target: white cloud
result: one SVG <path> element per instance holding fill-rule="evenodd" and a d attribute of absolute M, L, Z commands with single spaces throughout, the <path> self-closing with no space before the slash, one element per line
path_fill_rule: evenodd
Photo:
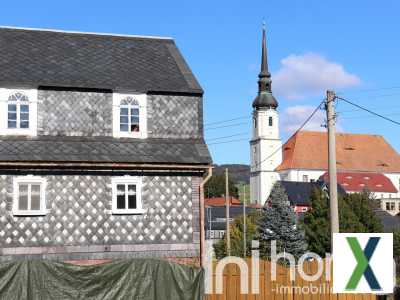
<path fill-rule="evenodd" d="M 359 77 L 353 74 L 348 73 L 341 64 L 329 61 L 324 57 L 318 54 L 312 53 L 307 53 L 302 55 L 297 55 L 293 54 L 281 60 L 281 68 L 273 74 L 273 90 L 276 95 L 282 96 L 288 99 L 301 99 L 308 96 L 317 95 L 323 96 L 327 89 L 341 89 L 350 87 L 360 85 L 361 81 Z"/>
<path fill-rule="evenodd" d="M 300 127 L 311 114 L 314 110 L 316 106 L 304 105 L 298 105 L 294 106 L 288 107 L 280 114 L 281 127 L 284 132 L 290 135 L 300 128 Z M 320 126 L 325 124 L 325 110 L 318 110 L 315 114 L 302 130 L 321 131 L 325 131 L 327 128 Z M 340 124 L 336 124 L 337 131 L 342 131 Z"/>
<path fill-rule="evenodd" d="M 286 108 L 280 115 L 281 127 L 285 133 L 291 134 L 295 132 L 310 115 L 314 111 L 315 107 L 306 105 L 299 105 L 293 106 Z M 321 125 L 323 125 L 325 118 L 323 113 L 320 109 L 314 116 L 307 124 L 303 129 L 306 130 L 315 130 L 320 131 L 324 129 Z"/>

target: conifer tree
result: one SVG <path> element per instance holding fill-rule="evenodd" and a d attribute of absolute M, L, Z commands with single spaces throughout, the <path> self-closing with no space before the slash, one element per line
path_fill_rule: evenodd
<path fill-rule="evenodd" d="M 339 216 L 340 232 L 382 232 L 383 228 L 381 223 L 374 213 L 374 201 L 367 192 L 360 193 L 348 194 L 339 198 Z M 313 190 L 310 200 L 311 210 L 306 213 L 301 223 L 301 227 L 304 229 L 309 247 L 309 250 L 323 256 L 331 251 L 330 215 L 329 208 L 329 200 L 326 193 L 320 189 Z"/>
<path fill-rule="evenodd" d="M 277 247 L 277 253 L 286 252 L 298 257 L 304 254 L 307 248 L 304 233 L 303 231 L 299 229 L 296 223 L 296 216 L 294 211 L 289 202 L 286 192 L 278 182 L 273 188 L 268 202 L 266 206 L 263 210 L 262 216 L 259 223 L 259 227 L 260 253 L 263 258 L 270 258 L 270 251 L 271 241 L 275 240 Z"/>
<path fill-rule="evenodd" d="M 243 216 L 238 216 L 230 226 L 231 255 L 231 256 L 244 257 L 244 238 L 243 234 L 244 230 L 243 220 Z M 252 240 L 256 239 L 257 231 L 257 225 L 259 216 L 259 212 L 251 212 L 246 215 L 246 256 L 251 256 L 251 248 Z M 214 251 L 217 259 L 221 259 L 227 256 L 226 249 L 226 239 L 225 237 L 213 245 Z"/>

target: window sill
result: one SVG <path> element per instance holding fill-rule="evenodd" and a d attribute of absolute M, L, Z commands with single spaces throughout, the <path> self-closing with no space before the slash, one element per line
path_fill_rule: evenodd
<path fill-rule="evenodd" d="M 139 215 L 147 213 L 145 209 L 132 209 L 130 210 L 113 210 L 112 209 L 111 214 L 116 215 Z"/>
<path fill-rule="evenodd" d="M 12 211 L 13 216 L 19 217 L 32 216 L 43 216 L 47 215 L 48 211 Z"/>
<path fill-rule="evenodd" d="M 146 134 L 143 132 L 133 132 L 129 133 L 125 132 L 118 132 L 114 134 L 115 139 L 116 138 L 126 138 L 139 139 L 143 139 L 147 138 Z"/>
<path fill-rule="evenodd" d="M 13 128 L 5 128 L 1 130 L 0 134 L 3 135 L 14 135 L 31 136 L 36 136 L 36 130 L 29 128 L 25 129 Z"/>

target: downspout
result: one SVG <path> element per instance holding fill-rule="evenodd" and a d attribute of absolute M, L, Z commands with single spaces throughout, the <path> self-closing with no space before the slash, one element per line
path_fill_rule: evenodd
<path fill-rule="evenodd" d="M 207 182 L 208 182 L 212 175 L 212 167 L 208 167 L 208 173 L 207 175 L 200 184 L 200 190 L 199 188 L 200 196 L 200 261 L 201 267 L 204 267 L 204 262 L 206 253 L 205 252 L 205 212 L 204 191 L 204 187 Z"/>

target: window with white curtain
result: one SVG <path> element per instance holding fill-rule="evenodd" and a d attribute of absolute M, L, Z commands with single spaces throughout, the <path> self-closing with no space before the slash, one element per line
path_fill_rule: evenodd
<path fill-rule="evenodd" d="M 125 176 L 121 177 L 116 177 L 112 178 L 112 214 L 141 214 L 145 212 L 142 206 L 142 199 L 141 195 L 142 189 L 142 181 L 140 177 L 132 176 Z"/>
<path fill-rule="evenodd" d="M 45 194 L 46 184 L 46 179 L 41 177 L 35 176 L 22 176 L 14 178 L 13 186 L 13 214 L 16 215 L 27 216 L 42 215 L 46 214 Z"/>

